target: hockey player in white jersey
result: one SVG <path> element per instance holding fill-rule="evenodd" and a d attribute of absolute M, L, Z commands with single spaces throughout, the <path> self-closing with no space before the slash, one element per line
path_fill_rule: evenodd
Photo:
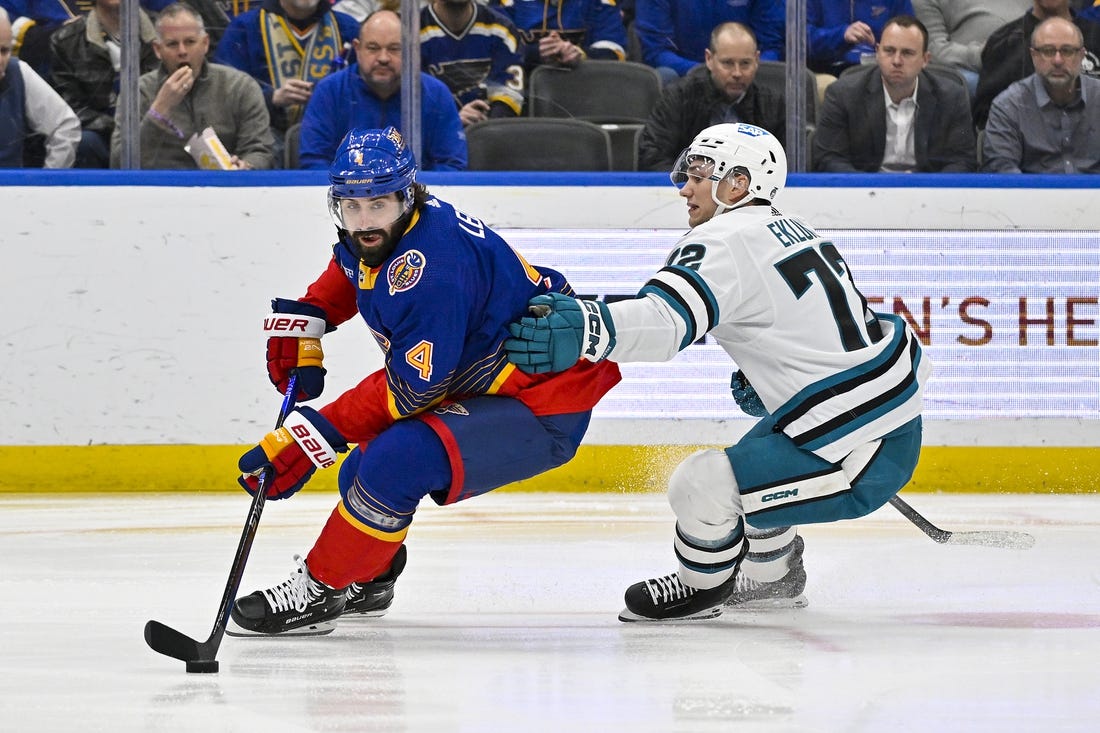
<path fill-rule="evenodd" d="M 678 572 L 629 586 L 622 621 L 654 621 L 710 618 L 727 606 L 761 600 L 804 605 L 803 543 L 794 526 L 860 517 L 882 506 L 910 480 L 920 454 L 922 389 L 931 368 L 916 338 L 900 317 L 870 311 L 837 247 L 800 218 L 780 212 L 771 204 L 786 183 L 786 156 L 777 138 L 761 128 L 741 123 L 716 125 L 702 131 L 680 157 L 670 175 L 687 204 L 690 231 L 681 238 L 663 266 L 632 299 L 608 304 L 556 295 L 537 296 L 530 303 L 533 315 L 511 325 L 512 338 L 504 343 L 510 358 L 524 372 L 563 371 L 581 358 L 591 361 L 642 362 L 667 361 L 708 332 L 739 367 L 731 384 L 737 404 L 760 420 L 740 441 L 724 450 L 702 450 L 686 458 L 669 477 L 668 497 L 676 518 L 674 545 Z"/>

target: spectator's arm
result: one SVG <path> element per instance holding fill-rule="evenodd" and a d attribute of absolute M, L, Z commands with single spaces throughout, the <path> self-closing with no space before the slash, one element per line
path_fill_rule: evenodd
<path fill-rule="evenodd" d="M 83 129 L 109 135 L 114 125 L 114 117 L 90 106 L 92 100 L 88 99 L 71 59 L 68 55 L 59 52 L 61 48 L 55 36 L 51 40 L 51 64 L 51 84 L 77 116 Z"/>
<path fill-rule="evenodd" d="M 986 172 L 1001 173 L 1020 173 L 1023 160 L 1023 137 L 1020 125 L 1013 121 L 1022 111 L 1013 108 L 1002 98 L 998 98 L 990 108 L 984 135 L 982 171 Z"/>
<path fill-rule="evenodd" d="M 785 43 L 786 23 L 785 0 L 766 0 L 751 3 L 749 24 L 756 36 L 761 60 L 772 61 L 782 61 L 785 57 Z"/>
<path fill-rule="evenodd" d="M 916 15 L 927 28 L 929 37 L 929 49 L 935 62 L 977 71 L 980 67 L 983 43 L 977 42 L 965 44 L 952 41 L 949 34 L 943 14 L 941 2 L 930 0 L 913 0 L 913 5 Z"/>
<path fill-rule="evenodd" d="M 601 1 L 590 4 L 586 20 L 587 34 L 587 45 L 584 50 L 588 57 L 595 59 L 625 60 L 627 40 L 620 11 L 615 4 Z"/>
<path fill-rule="evenodd" d="M 820 172 L 857 172 L 856 167 L 852 164 L 849 136 L 849 121 L 847 112 L 833 86 L 826 88 L 825 98 L 819 114 L 813 144 L 813 160 L 814 170 Z"/>
<path fill-rule="evenodd" d="M 273 152 L 273 139 L 268 112 L 258 83 L 252 77 L 245 78 L 236 93 L 239 97 L 237 102 L 238 124 L 236 150 L 229 151 L 253 169 L 264 170 L 275 167 Z"/>
<path fill-rule="evenodd" d="M 826 65 L 839 60 L 843 57 L 849 46 L 843 38 L 849 24 L 829 26 L 823 25 L 824 21 L 821 4 L 824 0 L 808 0 L 806 11 L 807 43 L 807 59 L 810 65 Z"/>
<path fill-rule="evenodd" d="M 676 0 L 654 0 L 637 6 L 635 22 L 635 28 L 641 48 L 644 62 L 653 67 L 667 67 L 673 69 L 682 77 L 698 63 L 679 54 L 671 34 L 673 26 L 670 8 L 670 3 Z"/>
<path fill-rule="evenodd" d="M 345 129 L 337 130 L 337 122 L 333 117 L 337 109 L 334 92 L 328 91 L 342 85 L 318 83 L 315 87 L 312 95 L 304 110 L 300 131 L 299 146 L 299 169 L 321 169 L 328 170 L 340 141 L 346 133 Z M 454 104 L 449 101 L 448 107 L 454 110 Z"/>
<path fill-rule="evenodd" d="M 277 109 L 274 105 L 273 100 L 274 89 L 269 80 L 256 77 L 251 66 L 248 43 L 248 35 L 246 25 L 242 20 L 243 16 L 238 16 L 232 20 L 215 48 L 212 60 L 213 62 L 233 67 L 253 77 L 259 83 L 269 114 L 273 119 L 278 115 L 285 115 L 285 111 Z"/>
<path fill-rule="evenodd" d="M 28 127 L 46 138 L 45 168 L 71 168 L 76 158 L 76 152 L 81 136 L 80 120 L 62 97 L 28 65 L 19 60 L 20 66 L 25 88 L 24 112 Z"/>
<path fill-rule="evenodd" d="M 506 32 L 494 37 L 492 52 L 491 68 L 486 80 L 486 96 L 491 108 L 489 117 L 507 117 L 520 115 L 524 104 L 524 92 L 525 82 L 523 65 L 525 50 L 525 44 L 517 29 L 503 16 L 499 19 Z"/>
<path fill-rule="evenodd" d="M 685 124 L 683 117 L 682 100 L 681 96 L 664 93 L 657 102 L 639 137 L 639 170 L 669 172 L 683 148 L 679 143 L 679 132 Z"/>
<path fill-rule="evenodd" d="M 422 117 L 424 170 L 441 171 L 465 171 L 468 166 L 468 151 L 462 123 L 449 91 L 445 84 L 427 74 L 422 74 Z"/>
<path fill-rule="evenodd" d="M 974 172 L 977 166 L 977 157 L 975 133 L 970 112 L 968 92 L 960 89 L 954 104 L 943 111 L 951 117 L 939 128 L 946 130 L 946 139 L 943 147 L 944 163 L 941 172 Z"/>

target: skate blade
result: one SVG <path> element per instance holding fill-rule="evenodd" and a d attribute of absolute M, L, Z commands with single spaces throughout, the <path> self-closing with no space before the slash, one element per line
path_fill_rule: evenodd
<path fill-rule="evenodd" d="M 785 610 L 803 608 L 808 607 L 808 599 L 801 594 L 793 598 L 761 599 L 739 603 L 729 602 L 723 605 L 724 609 L 733 611 L 742 610 Z"/>
<path fill-rule="evenodd" d="M 255 637 L 276 638 L 298 636 L 318 636 L 330 634 L 335 630 L 336 626 L 335 620 L 323 621 L 276 633 L 267 633 L 248 630 L 238 625 L 231 619 L 225 630 L 226 635 L 240 638 L 245 637 L 257 638 Z"/>
<path fill-rule="evenodd" d="M 347 610 L 343 612 L 340 618 L 345 620 L 364 619 L 377 618 L 386 615 L 393 603 L 381 607 L 364 611 Z"/>
<path fill-rule="evenodd" d="M 634 622 L 667 624 L 677 622 L 688 622 L 704 620 L 715 618 L 722 614 L 722 606 L 704 610 L 687 616 L 671 617 L 663 619 L 656 619 L 643 616 L 636 614 L 625 608 L 619 614 L 618 619 L 623 622 L 630 623 Z"/>

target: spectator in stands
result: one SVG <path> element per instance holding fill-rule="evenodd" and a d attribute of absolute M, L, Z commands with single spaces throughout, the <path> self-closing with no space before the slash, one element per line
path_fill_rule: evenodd
<path fill-rule="evenodd" d="M 915 16 L 924 23 L 929 33 L 929 47 L 932 62 L 955 68 L 966 80 L 971 98 L 975 97 L 981 62 L 981 53 L 987 39 L 997 28 L 1017 17 L 1032 5 L 1032 0 L 912 0 Z"/>
<path fill-rule="evenodd" d="M 35 68 L 39 75 L 46 79 L 53 77 L 50 67 L 50 41 L 53 34 L 64 25 L 87 14 L 93 3 L 89 0 L 0 0 L 0 7 L 6 8 L 13 23 L 14 35 L 14 54 Z M 191 4 L 202 16 L 212 37 L 217 41 L 229 20 L 220 5 L 220 0 L 190 0 Z M 156 13 L 176 0 L 140 0 L 141 7 L 151 14 Z"/>
<path fill-rule="evenodd" d="M 353 128 L 383 128 L 390 126 L 401 129 L 401 85 L 402 57 L 401 21 L 394 11 L 379 10 L 365 20 L 353 45 L 356 63 L 327 77 L 317 84 L 302 120 L 299 167 L 328 169 L 342 139 Z M 425 73 L 421 73 L 421 160 L 423 170 L 464 170 L 467 165 L 467 147 L 461 121 L 449 90 L 444 83 Z"/>
<path fill-rule="evenodd" d="M 448 86 L 459 109 L 459 116 L 464 126 L 492 118 L 520 116 L 524 102 L 524 75 L 523 64 L 525 49 L 519 33 L 506 17 L 472 0 L 433 0 L 421 13 L 420 22 L 421 69 L 442 81 Z"/>
<path fill-rule="evenodd" d="M 60 95 L 25 62 L 13 57 L 14 35 L 8 12 L 0 6 L 0 168 L 16 168 L 24 166 L 24 145 L 28 134 L 41 134 L 45 139 L 45 155 L 43 168 L 64 168 L 73 166 L 80 137 L 80 123 L 75 114 Z"/>
<path fill-rule="evenodd" d="M 712 30 L 709 47 L 704 51 L 704 65 L 691 71 L 686 77 L 666 87 L 644 127 L 639 140 L 639 170 L 671 170 L 678 156 L 702 129 L 724 122 L 744 122 L 764 128 L 782 140 L 785 135 L 785 107 L 783 97 L 754 83 L 760 56 L 753 31 L 742 23 L 726 22 Z"/>
<path fill-rule="evenodd" d="M 282 162 L 287 128 L 299 122 L 316 83 L 342 65 L 350 48 L 350 43 L 358 34 L 358 23 L 351 16 L 332 10 L 328 0 L 264 0 L 261 7 L 246 12 L 234 18 L 214 53 L 214 61 L 236 68 L 249 74 L 259 82 L 271 121 L 275 160 Z"/>
<path fill-rule="evenodd" d="M 785 0 L 745 0 L 739 3 L 719 3 L 712 0 L 643 0 L 637 7 L 635 28 L 641 48 L 644 63 L 656 68 L 665 84 L 672 83 L 703 62 L 709 39 L 709 31 L 725 22 L 738 22 L 752 28 L 757 39 L 762 60 L 780 60 L 784 57 L 785 21 Z"/>
<path fill-rule="evenodd" d="M 1080 29 L 1066 18 L 1054 17 L 1042 21 L 1032 34 L 1030 51 L 1035 72 L 1024 79 L 1013 83 L 993 101 L 985 131 L 983 150 L 983 170 L 996 173 L 1100 173 L 1100 80 L 1082 75 L 1083 39 Z"/>
<path fill-rule="evenodd" d="M 162 64 L 139 79 L 140 147 L 142 169 L 197 169 L 197 163 L 184 147 L 194 134 L 211 127 L 230 154 L 232 167 L 236 169 L 270 169 L 274 165 L 270 125 L 262 93 L 257 82 L 242 71 L 205 60 L 210 44 L 200 15 L 188 5 L 179 3 L 167 7 L 156 17 L 154 51 Z M 121 158 L 121 132 L 117 121 L 111 140 L 111 165 L 118 168 Z M 120 104 L 128 92 L 121 90 Z"/>
<path fill-rule="evenodd" d="M 873 64 L 875 60 L 875 46 L 888 20 L 896 16 L 914 14 L 910 0 L 807 0 L 806 17 L 808 38 L 807 59 L 809 67 L 815 72 L 837 76 L 846 68 L 864 63 Z"/>
<path fill-rule="evenodd" d="M 97 0 L 89 13 L 64 25 L 53 34 L 50 41 L 51 53 L 52 84 L 81 120 L 82 132 L 75 165 L 82 168 L 108 168 L 110 163 L 110 141 L 115 122 L 114 117 L 119 85 L 121 53 L 121 0 Z M 139 10 L 139 68 L 142 73 L 153 70 L 158 63 L 153 44 L 156 35 L 152 22 L 144 11 Z"/>
<path fill-rule="evenodd" d="M 1100 0 L 1082 0 L 1079 6 L 1078 15 L 1082 18 L 1094 22 L 1100 22 Z"/>
<path fill-rule="evenodd" d="M 621 14 L 613 0 L 559 0 L 555 4 L 542 0 L 490 0 L 489 5 L 508 17 L 523 35 L 527 51 L 525 67 L 528 72 L 538 65 L 576 67 L 584 58 L 625 60 L 626 36 Z"/>
<path fill-rule="evenodd" d="M 926 70 L 929 59 L 927 30 L 915 17 L 904 15 L 891 19 L 885 24 L 876 53 L 876 64 L 845 74 L 826 90 L 814 138 L 813 162 L 815 170 L 827 172 L 913 172 L 969 172 L 976 168 L 975 134 L 971 123 L 968 92 L 957 76 Z"/>
<path fill-rule="evenodd" d="M 991 34 L 981 55 L 981 69 L 973 109 L 974 122 L 978 128 L 984 128 L 992 101 L 1013 82 L 1029 76 L 1035 69 L 1029 47 L 1032 34 L 1040 22 L 1050 17 L 1061 17 L 1072 21 L 1082 31 L 1083 45 L 1082 73 L 1089 76 L 1100 77 L 1100 24 L 1077 17 L 1069 7 L 1069 0 L 1033 0 L 1033 7 L 1020 17 L 1002 26 Z"/>

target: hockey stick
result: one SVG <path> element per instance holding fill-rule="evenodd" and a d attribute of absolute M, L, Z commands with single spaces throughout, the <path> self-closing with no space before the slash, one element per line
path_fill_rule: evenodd
<path fill-rule="evenodd" d="M 1034 535 L 1017 531 L 967 531 L 963 532 L 943 530 L 935 526 L 898 496 L 894 495 L 888 502 L 923 532 L 937 543 L 944 544 L 981 546 L 1014 549 L 1029 549 L 1035 544 Z"/>
<path fill-rule="evenodd" d="M 144 638 L 149 647 L 156 652 L 185 662 L 187 672 L 204 673 L 217 673 L 219 668 L 216 657 L 242 577 L 266 500 L 266 488 L 271 475 L 270 469 L 265 469 L 261 474 L 229 574 L 228 579 L 211 633 L 205 642 L 199 642 L 180 632 L 155 620 L 148 620 L 144 630 Z M 279 428 L 295 405 L 297 375 L 292 375 L 289 380 L 282 405 L 274 429 Z"/>

